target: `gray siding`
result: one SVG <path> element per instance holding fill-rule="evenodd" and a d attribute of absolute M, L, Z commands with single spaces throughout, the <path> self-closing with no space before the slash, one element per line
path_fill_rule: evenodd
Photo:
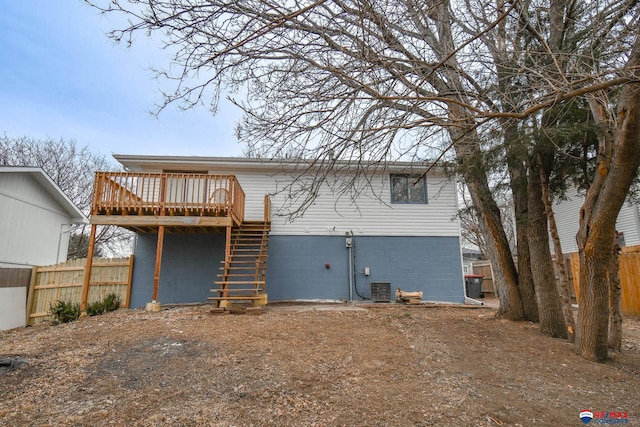
<path fill-rule="evenodd" d="M 369 298 L 369 282 L 391 282 L 392 292 L 398 287 L 410 291 L 423 291 L 423 300 L 463 303 L 464 299 L 462 274 L 458 237 L 450 237 L 356 236 L 354 240 L 355 264 L 355 283 L 360 294 Z M 277 236 L 270 236 L 266 288 L 270 301 L 302 299 L 316 299 L 347 300 L 349 296 L 348 252 L 344 236 Z M 159 293 L 159 302 L 164 303 L 205 302 L 224 256 L 224 235 L 193 235 L 177 234 L 165 236 Z M 136 246 L 131 303 L 131 307 L 141 307 L 152 300 L 154 265 L 157 235 L 139 235 Z M 364 276 L 364 267 L 370 267 L 370 276 Z M 353 300 L 360 299 L 354 291 Z"/>
<path fill-rule="evenodd" d="M 225 234 L 202 234 L 198 235 L 184 234 L 166 234 L 164 239 L 160 281 L 158 299 L 161 303 L 178 303 L 205 302 L 216 278 L 220 264 L 224 259 Z M 132 279 L 131 308 L 142 307 L 152 299 L 157 239 L 157 234 L 140 234 L 136 239 L 134 270 Z"/>
<path fill-rule="evenodd" d="M 355 263 L 355 280 L 359 293 L 365 297 L 370 297 L 369 286 L 371 282 L 391 282 L 392 293 L 399 287 L 407 291 L 422 291 L 424 300 L 464 303 L 463 280 L 458 237 L 448 237 L 355 236 L 354 241 Z M 270 301 L 293 299 L 348 299 L 349 293 L 348 253 L 343 236 L 271 236 L 270 241 L 267 274 L 267 290 Z M 370 267 L 370 276 L 364 276 L 364 267 Z M 353 300 L 362 299 L 354 291 Z M 331 268 L 325 268 L 325 264 L 330 264 Z"/>

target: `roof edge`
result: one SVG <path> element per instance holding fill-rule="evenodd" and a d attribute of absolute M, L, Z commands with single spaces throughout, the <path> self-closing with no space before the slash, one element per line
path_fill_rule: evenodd
<path fill-rule="evenodd" d="M 276 168 L 293 169 L 301 167 L 321 167 L 321 163 L 316 164 L 316 160 L 270 159 L 239 157 L 182 156 L 150 155 L 130 155 L 113 153 L 112 156 L 125 167 L 130 167 L 134 165 L 146 165 L 176 163 L 198 165 L 234 165 L 239 167 L 263 169 L 264 168 Z M 431 163 L 425 162 L 395 161 L 365 161 L 361 162 L 346 160 L 336 160 L 335 166 L 343 166 L 358 165 L 366 167 L 378 167 L 383 166 L 388 169 L 406 169 L 410 168 L 419 169 L 426 169 L 432 167 L 432 169 L 441 172 L 441 168 L 437 166 L 434 168 Z"/>
<path fill-rule="evenodd" d="M 38 167 L 6 166 L 0 166 L 0 173 L 25 173 L 31 175 L 61 206 L 69 215 L 71 223 L 78 224 L 89 224 L 89 220 L 85 214 L 79 209 L 51 178 L 42 168 Z"/>

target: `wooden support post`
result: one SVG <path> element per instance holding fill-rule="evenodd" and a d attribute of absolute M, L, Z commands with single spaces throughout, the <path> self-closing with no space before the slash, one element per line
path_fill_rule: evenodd
<path fill-rule="evenodd" d="M 33 307 L 33 303 L 35 291 L 35 287 L 37 282 L 38 267 L 34 266 L 32 269 L 29 288 L 28 293 L 26 309 L 26 317 L 25 324 L 28 325 L 32 324 L 31 317 L 30 315 L 35 311 Z"/>
<path fill-rule="evenodd" d="M 129 262 L 129 269 L 128 276 L 127 291 L 126 295 L 125 306 L 126 308 L 130 308 L 131 290 L 132 286 L 132 282 L 134 263 L 134 255 L 130 255 Z"/>
<path fill-rule="evenodd" d="M 264 214 L 263 218 L 265 222 L 269 222 L 270 220 L 270 212 L 271 206 L 270 197 L 268 194 L 264 196 Z"/>
<path fill-rule="evenodd" d="M 84 278 L 81 296 L 81 303 L 80 307 L 82 311 L 86 310 L 87 300 L 88 296 L 91 273 L 93 258 L 95 244 L 96 226 L 95 224 L 91 224 L 91 230 L 89 240 L 89 244 L 88 248 L 86 265 L 85 267 Z"/>
<path fill-rule="evenodd" d="M 160 275 L 162 254 L 163 250 L 164 230 L 164 226 L 159 226 L 158 235 L 156 256 L 154 278 L 154 283 L 152 301 L 157 302 L 158 298 L 158 292 Z"/>

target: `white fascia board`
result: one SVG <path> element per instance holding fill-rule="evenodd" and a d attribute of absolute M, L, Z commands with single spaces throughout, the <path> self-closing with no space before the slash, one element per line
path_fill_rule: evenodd
<path fill-rule="evenodd" d="M 126 170 L 137 172 L 150 168 L 157 169 L 168 169 L 203 170 L 218 169 L 241 170 L 282 171 L 299 171 L 327 166 L 321 162 L 317 163 L 311 160 L 294 161 L 287 159 L 265 159 L 230 157 L 180 156 L 132 155 L 113 154 L 114 159 L 123 165 Z M 358 163 L 354 161 L 337 161 L 331 166 L 336 170 L 353 168 L 357 166 L 364 169 L 377 169 L 391 172 L 422 173 L 428 169 L 431 165 L 427 163 L 409 162 L 366 162 Z M 433 167 L 429 173 L 442 172 L 441 167 Z"/>

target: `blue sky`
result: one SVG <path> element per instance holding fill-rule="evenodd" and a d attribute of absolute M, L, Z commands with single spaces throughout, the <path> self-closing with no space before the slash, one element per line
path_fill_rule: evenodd
<path fill-rule="evenodd" d="M 213 116 L 205 106 L 182 112 L 175 105 L 164 111 L 156 118 L 149 113 L 160 100 L 159 84 L 149 70 L 151 65 L 161 67 L 168 63 L 167 53 L 153 46 L 153 42 L 140 37 L 131 49 L 115 44 L 104 35 L 115 24 L 79 0 L 0 0 L 0 132 L 10 137 L 59 138 L 72 139 L 98 153 L 218 156 L 241 156 L 243 147 L 234 136 L 234 123 L 242 117 L 239 109 L 226 101 L 221 102 L 217 115 Z"/>

